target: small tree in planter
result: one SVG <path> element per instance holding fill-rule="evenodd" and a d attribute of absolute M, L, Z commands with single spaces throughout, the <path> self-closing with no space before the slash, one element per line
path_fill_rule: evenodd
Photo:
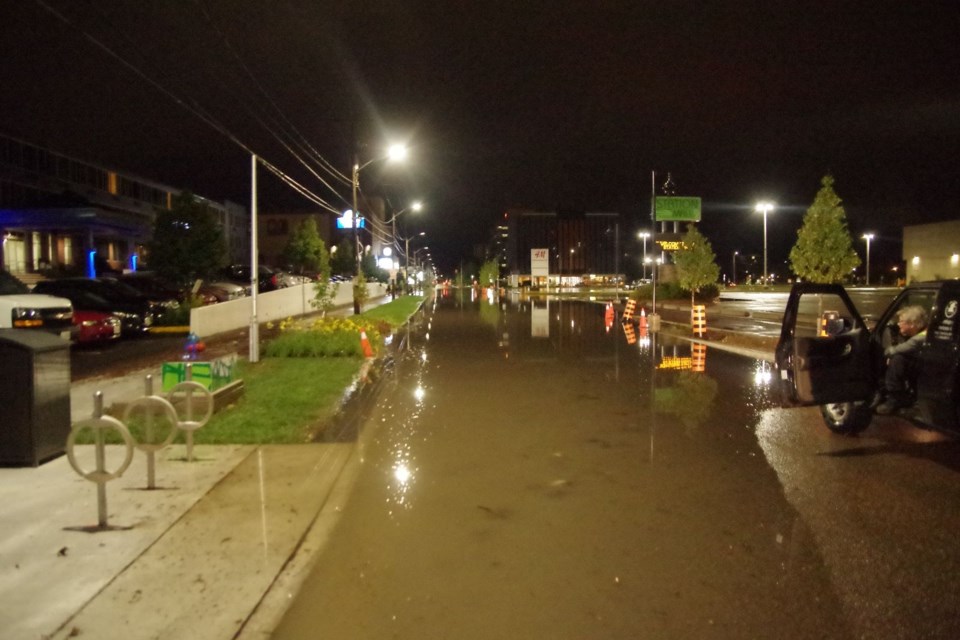
<path fill-rule="evenodd" d="M 695 295 L 701 288 L 717 282 L 719 275 L 719 268 L 715 261 L 715 256 L 710 243 L 697 229 L 694 224 L 689 224 L 687 231 L 682 240 L 683 248 L 674 255 L 679 285 L 691 293 L 691 308 L 695 302 Z"/>

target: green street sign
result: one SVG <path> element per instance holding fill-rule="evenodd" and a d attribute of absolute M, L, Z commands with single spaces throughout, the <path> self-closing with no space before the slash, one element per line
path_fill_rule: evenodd
<path fill-rule="evenodd" d="M 698 197 L 685 197 L 659 196 L 655 198 L 655 220 L 659 222 L 680 221 L 685 221 L 698 222 L 701 218 L 701 199 Z"/>

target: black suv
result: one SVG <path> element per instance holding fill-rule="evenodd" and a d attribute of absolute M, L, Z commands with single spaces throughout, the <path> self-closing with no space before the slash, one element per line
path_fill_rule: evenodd
<path fill-rule="evenodd" d="M 901 291 L 870 329 L 841 285 L 798 284 L 790 291 L 775 357 L 782 402 L 786 406 L 819 405 L 826 425 L 836 433 L 855 434 L 868 427 L 872 417 L 871 401 L 882 386 L 886 367 L 884 349 L 901 341 L 897 321 L 897 313 L 906 306 L 920 305 L 928 312 L 929 320 L 926 337 L 919 354 L 920 372 L 912 390 L 916 404 L 898 414 L 921 426 L 960 435 L 960 417 L 958 413 L 958 395 L 960 391 L 960 281 L 949 280 L 913 284 Z"/>

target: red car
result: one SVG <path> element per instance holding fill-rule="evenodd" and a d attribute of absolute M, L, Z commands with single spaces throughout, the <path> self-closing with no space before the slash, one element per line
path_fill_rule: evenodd
<path fill-rule="evenodd" d="M 73 317 L 74 330 L 73 339 L 77 345 L 86 345 L 108 343 L 120 338 L 121 332 L 121 326 L 120 319 L 113 315 L 97 311 L 81 310 L 75 310 Z"/>

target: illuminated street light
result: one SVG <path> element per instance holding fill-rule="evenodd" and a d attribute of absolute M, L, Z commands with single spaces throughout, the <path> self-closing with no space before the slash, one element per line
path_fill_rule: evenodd
<path fill-rule="evenodd" d="M 870 285 L 870 253 L 871 241 L 874 237 L 874 234 L 870 233 L 866 233 L 862 236 L 866 241 L 866 272 L 865 285 L 868 286 Z"/>
<path fill-rule="evenodd" d="M 421 232 L 415 236 L 405 238 L 405 248 L 403 256 L 404 260 L 404 285 L 406 291 L 407 281 L 409 277 L 410 259 L 410 240 L 427 236 L 425 232 Z"/>
<path fill-rule="evenodd" d="M 763 265 L 763 279 L 764 285 L 769 284 L 768 280 L 767 259 L 767 214 L 774 210 L 774 204 L 769 202 L 760 202 L 755 206 L 755 211 L 763 214 L 763 250 L 764 254 Z"/>
<path fill-rule="evenodd" d="M 732 256 L 732 284 L 736 286 L 736 258 L 739 252 L 735 250 Z"/>
<path fill-rule="evenodd" d="M 418 200 L 412 202 L 409 206 L 402 209 L 394 214 L 390 219 L 385 222 L 392 225 L 392 243 L 399 250 L 398 236 L 396 226 L 396 220 L 404 213 L 408 211 L 420 212 L 423 208 L 423 203 Z M 404 253 L 405 268 L 404 277 L 406 281 L 408 266 L 407 264 L 409 248 L 409 237 L 406 240 L 406 249 Z"/>
<path fill-rule="evenodd" d="M 643 279 L 646 280 L 646 273 L 647 251 L 647 239 L 652 235 L 648 232 L 643 231 L 638 233 L 638 237 L 643 240 Z"/>

